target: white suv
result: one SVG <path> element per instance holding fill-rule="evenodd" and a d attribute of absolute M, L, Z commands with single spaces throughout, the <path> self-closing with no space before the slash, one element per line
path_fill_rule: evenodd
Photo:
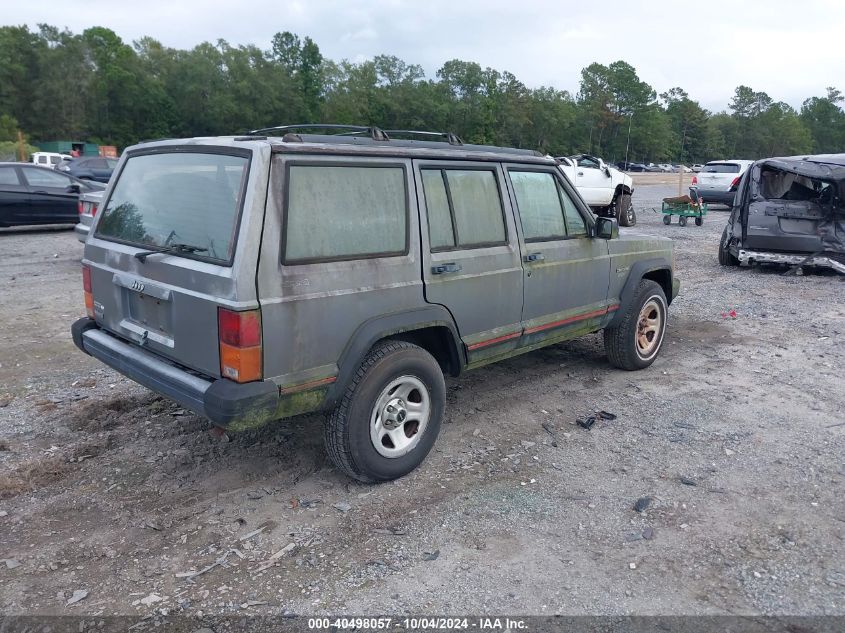
<path fill-rule="evenodd" d="M 707 202 L 719 203 L 728 205 L 732 205 L 737 187 L 743 173 L 749 168 L 753 160 L 739 160 L 713 161 L 706 163 L 693 179 L 692 184 L 697 187 L 701 199 Z"/>
<path fill-rule="evenodd" d="M 71 156 L 63 154 L 50 152 L 34 152 L 31 156 L 31 163 L 44 167 L 55 169 L 64 162 L 71 160 Z"/>

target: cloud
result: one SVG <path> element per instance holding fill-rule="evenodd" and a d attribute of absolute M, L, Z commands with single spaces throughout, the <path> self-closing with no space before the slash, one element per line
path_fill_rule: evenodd
<path fill-rule="evenodd" d="M 827 84 L 845 88 L 842 71 L 845 66 L 845 47 L 840 46 L 845 19 L 845 2 L 834 0 L 802 0 L 799 9 L 792 0 L 753 2 L 682 0 L 605 0 L 595 3 L 542 0 L 428 0 L 424 2 L 400 0 L 256 0 L 249 2 L 202 0 L 146 0 L 142 3 L 117 3 L 112 0 L 66 0 L 62 2 L 13 2 L 4 7 L 4 23 L 35 25 L 42 22 L 79 32 L 93 25 L 109 27 L 129 42 L 148 35 L 171 47 L 190 48 L 203 41 L 226 40 L 233 44 L 254 44 L 265 50 L 275 32 L 287 30 L 315 39 L 324 55 L 332 59 L 360 60 L 387 53 L 422 66 L 430 77 L 448 59 L 457 58 L 512 72 L 529 86 L 549 85 L 576 93 L 581 69 L 594 61 L 606 64 L 621 58 L 630 63 L 659 93 L 679 85 L 711 111 L 725 109 L 735 87 L 743 83 L 799 108 L 803 98 L 823 94 Z"/>

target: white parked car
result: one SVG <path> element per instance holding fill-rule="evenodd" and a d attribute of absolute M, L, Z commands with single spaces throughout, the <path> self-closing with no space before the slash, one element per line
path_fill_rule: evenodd
<path fill-rule="evenodd" d="M 732 205 L 737 187 L 742 176 L 754 161 L 739 159 L 737 160 L 713 161 L 706 163 L 693 179 L 692 184 L 698 188 L 699 195 L 703 201 L 708 202 Z"/>
<path fill-rule="evenodd" d="M 570 157 L 558 157 L 559 167 L 576 188 L 583 199 L 597 215 L 617 218 L 621 226 L 633 226 L 637 221 L 631 198 L 633 193 L 633 182 L 630 176 L 607 164 L 601 159 L 584 153 Z"/>
<path fill-rule="evenodd" d="M 71 155 L 49 152 L 34 152 L 31 156 L 31 162 L 39 166 L 55 169 L 64 163 L 72 159 Z"/>

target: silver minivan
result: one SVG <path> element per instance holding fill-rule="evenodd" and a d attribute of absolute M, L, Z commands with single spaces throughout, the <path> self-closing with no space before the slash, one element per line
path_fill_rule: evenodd
<path fill-rule="evenodd" d="M 463 144 L 455 135 L 444 134 L 441 141 L 400 139 L 408 133 L 342 126 L 343 134 L 304 134 L 300 128 L 272 128 L 244 136 L 161 141 L 127 148 L 106 192 L 84 248 L 83 281 L 87 316 L 73 325 L 76 346 L 138 382 L 229 429 L 237 431 L 309 411 L 327 410 L 324 438 L 331 458 L 346 474 L 364 481 L 383 481 L 404 475 L 422 462 L 437 437 L 445 406 L 444 374 L 454 374 L 590 332 L 603 330 L 608 358 L 617 367 L 634 370 L 652 364 L 662 345 L 670 303 L 678 291 L 670 239 L 620 234 L 614 219 L 595 218 L 553 160 L 531 151 Z"/>

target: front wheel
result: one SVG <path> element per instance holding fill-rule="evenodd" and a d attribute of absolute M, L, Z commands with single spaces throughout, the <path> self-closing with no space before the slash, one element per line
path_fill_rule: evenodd
<path fill-rule="evenodd" d="M 667 214 L 668 215 L 664 215 L 662 220 L 665 226 L 666 225 L 670 225 L 671 223 L 671 216 Z"/>
<path fill-rule="evenodd" d="M 392 480 L 411 472 L 423 461 L 433 446 L 439 432 L 445 407 L 445 381 L 439 364 L 428 352 L 417 346 L 403 341 L 386 341 L 376 345 L 362 362 L 336 408 L 326 419 L 324 436 L 328 453 L 335 465 L 350 477 L 370 483 Z"/>
<path fill-rule="evenodd" d="M 679 219 L 679 224 L 681 227 L 685 227 L 687 224 L 687 217 L 685 216 L 680 216 Z"/>
<path fill-rule="evenodd" d="M 652 280 L 644 279 L 640 283 L 632 300 L 618 325 L 605 329 L 603 333 L 606 353 L 611 364 L 621 369 L 630 370 L 642 369 L 651 365 L 656 358 L 663 342 L 667 320 L 667 303 L 665 294 L 661 286 Z"/>
<path fill-rule="evenodd" d="M 632 196 L 629 194 L 621 194 L 616 198 L 615 209 L 615 214 L 618 220 L 620 226 L 628 227 L 636 225 L 636 216 L 632 201 Z"/>
<path fill-rule="evenodd" d="M 699 227 L 703 225 L 703 218 L 700 216 L 696 217 L 695 217 L 694 221 L 696 226 L 700 226 Z"/>

